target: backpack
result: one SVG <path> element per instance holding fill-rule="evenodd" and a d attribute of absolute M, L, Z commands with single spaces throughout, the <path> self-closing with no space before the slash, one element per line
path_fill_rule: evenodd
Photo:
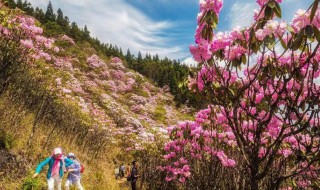
<path fill-rule="evenodd" d="M 83 164 L 81 162 L 80 167 L 80 173 L 83 173 L 85 169 Z"/>

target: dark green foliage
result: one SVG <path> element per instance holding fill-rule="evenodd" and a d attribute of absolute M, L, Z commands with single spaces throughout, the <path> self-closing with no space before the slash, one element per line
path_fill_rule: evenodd
<path fill-rule="evenodd" d="M 57 24 L 62 25 L 64 24 L 64 18 L 62 10 L 59 8 L 57 11 L 57 21 L 56 19 Z"/>
<path fill-rule="evenodd" d="M 86 25 L 85 24 L 83 32 L 85 40 L 86 39 L 90 39 L 90 32 L 88 30 Z"/>
<path fill-rule="evenodd" d="M 16 6 L 21 9 L 23 7 L 23 3 L 22 0 L 17 0 Z"/>
<path fill-rule="evenodd" d="M 17 6 L 14 0 L 6 0 L 5 3 L 5 5 L 12 9 L 13 9 Z"/>
<path fill-rule="evenodd" d="M 45 20 L 48 22 L 54 22 L 56 20 L 56 16 L 53 11 L 53 8 L 50 0 L 49 3 L 47 7 L 47 9 L 45 15 Z"/>
<path fill-rule="evenodd" d="M 46 22 L 45 21 L 45 15 L 43 11 L 43 10 L 37 7 L 35 10 L 34 15 L 37 20 L 42 23 Z"/>

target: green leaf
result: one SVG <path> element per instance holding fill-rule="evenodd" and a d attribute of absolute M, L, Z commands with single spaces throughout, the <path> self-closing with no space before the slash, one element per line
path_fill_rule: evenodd
<path fill-rule="evenodd" d="M 274 8 L 276 16 L 279 18 L 283 17 L 282 16 L 282 12 L 280 7 L 278 3 L 276 1 L 275 4 L 275 10 Z"/>
<path fill-rule="evenodd" d="M 320 42 L 320 33 L 319 29 L 315 26 L 313 26 L 313 28 L 314 34 L 318 42 Z"/>
<path fill-rule="evenodd" d="M 300 47 L 303 40 L 303 31 L 300 31 L 300 32 L 297 37 L 293 42 L 292 46 L 291 47 L 292 50 L 295 51 Z"/>
<path fill-rule="evenodd" d="M 312 37 L 314 32 L 313 31 L 313 27 L 311 25 L 307 25 L 305 29 L 305 32 L 308 38 Z"/>
<path fill-rule="evenodd" d="M 287 49 L 287 45 L 286 44 L 282 38 L 282 37 L 278 35 L 279 40 L 280 38 L 280 43 L 283 48 L 286 49 Z"/>
<path fill-rule="evenodd" d="M 269 8 L 274 8 L 276 6 L 275 1 L 269 1 L 267 4 L 267 6 L 271 7 Z"/>
<path fill-rule="evenodd" d="M 214 13 L 211 15 L 212 20 L 216 23 L 218 23 L 218 15 L 217 17 L 216 13 L 212 12 Z"/>
<path fill-rule="evenodd" d="M 245 65 L 247 61 L 247 59 L 245 55 L 244 54 L 241 58 L 242 63 Z"/>
<path fill-rule="evenodd" d="M 318 8 L 319 0 L 315 0 L 315 1 L 311 10 L 310 17 L 310 22 L 312 22 L 314 18 L 317 8 Z"/>
<path fill-rule="evenodd" d="M 270 18 L 271 17 L 273 13 L 273 9 L 268 6 L 266 6 L 265 10 L 265 14 L 264 14 L 266 18 Z"/>

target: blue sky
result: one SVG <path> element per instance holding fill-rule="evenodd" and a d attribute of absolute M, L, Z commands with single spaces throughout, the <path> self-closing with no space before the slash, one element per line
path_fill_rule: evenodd
<path fill-rule="evenodd" d="M 111 43 L 120 46 L 125 53 L 128 48 L 135 54 L 140 50 L 144 55 L 147 51 L 152 54 L 158 53 L 160 57 L 168 57 L 174 59 L 179 59 L 190 64 L 194 62 L 189 52 L 189 45 L 194 44 L 194 36 L 196 25 L 196 17 L 199 11 L 198 0 L 51 0 L 54 10 L 61 8 L 64 14 L 68 16 L 71 21 L 76 21 L 81 28 L 86 24 L 91 32 L 91 36 L 96 36 L 102 41 L 106 43 Z M 229 30 L 236 26 L 247 26 L 252 22 L 253 10 L 258 7 L 255 0 L 224 0 L 224 5 L 220 17 L 220 22 L 218 26 L 218 30 L 223 31 Z M 281 5 L 283 12 L 283 19 L 290 22 L 295 11 L 300 8 L 306 9 L 312 2 L 312 0 L 284 0 Z M 37 6 L 45 10 L 49 0 L 27 0 L 35 6 Z"/>

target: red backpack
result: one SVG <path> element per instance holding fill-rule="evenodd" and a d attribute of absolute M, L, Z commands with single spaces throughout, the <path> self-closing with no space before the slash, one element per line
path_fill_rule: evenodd
<path fill-rule="evenodd" d="M 85 168 L 84 169 L 84 165 L 82 164 L 80 164 L 80 173 L 83 173 Z"/>

